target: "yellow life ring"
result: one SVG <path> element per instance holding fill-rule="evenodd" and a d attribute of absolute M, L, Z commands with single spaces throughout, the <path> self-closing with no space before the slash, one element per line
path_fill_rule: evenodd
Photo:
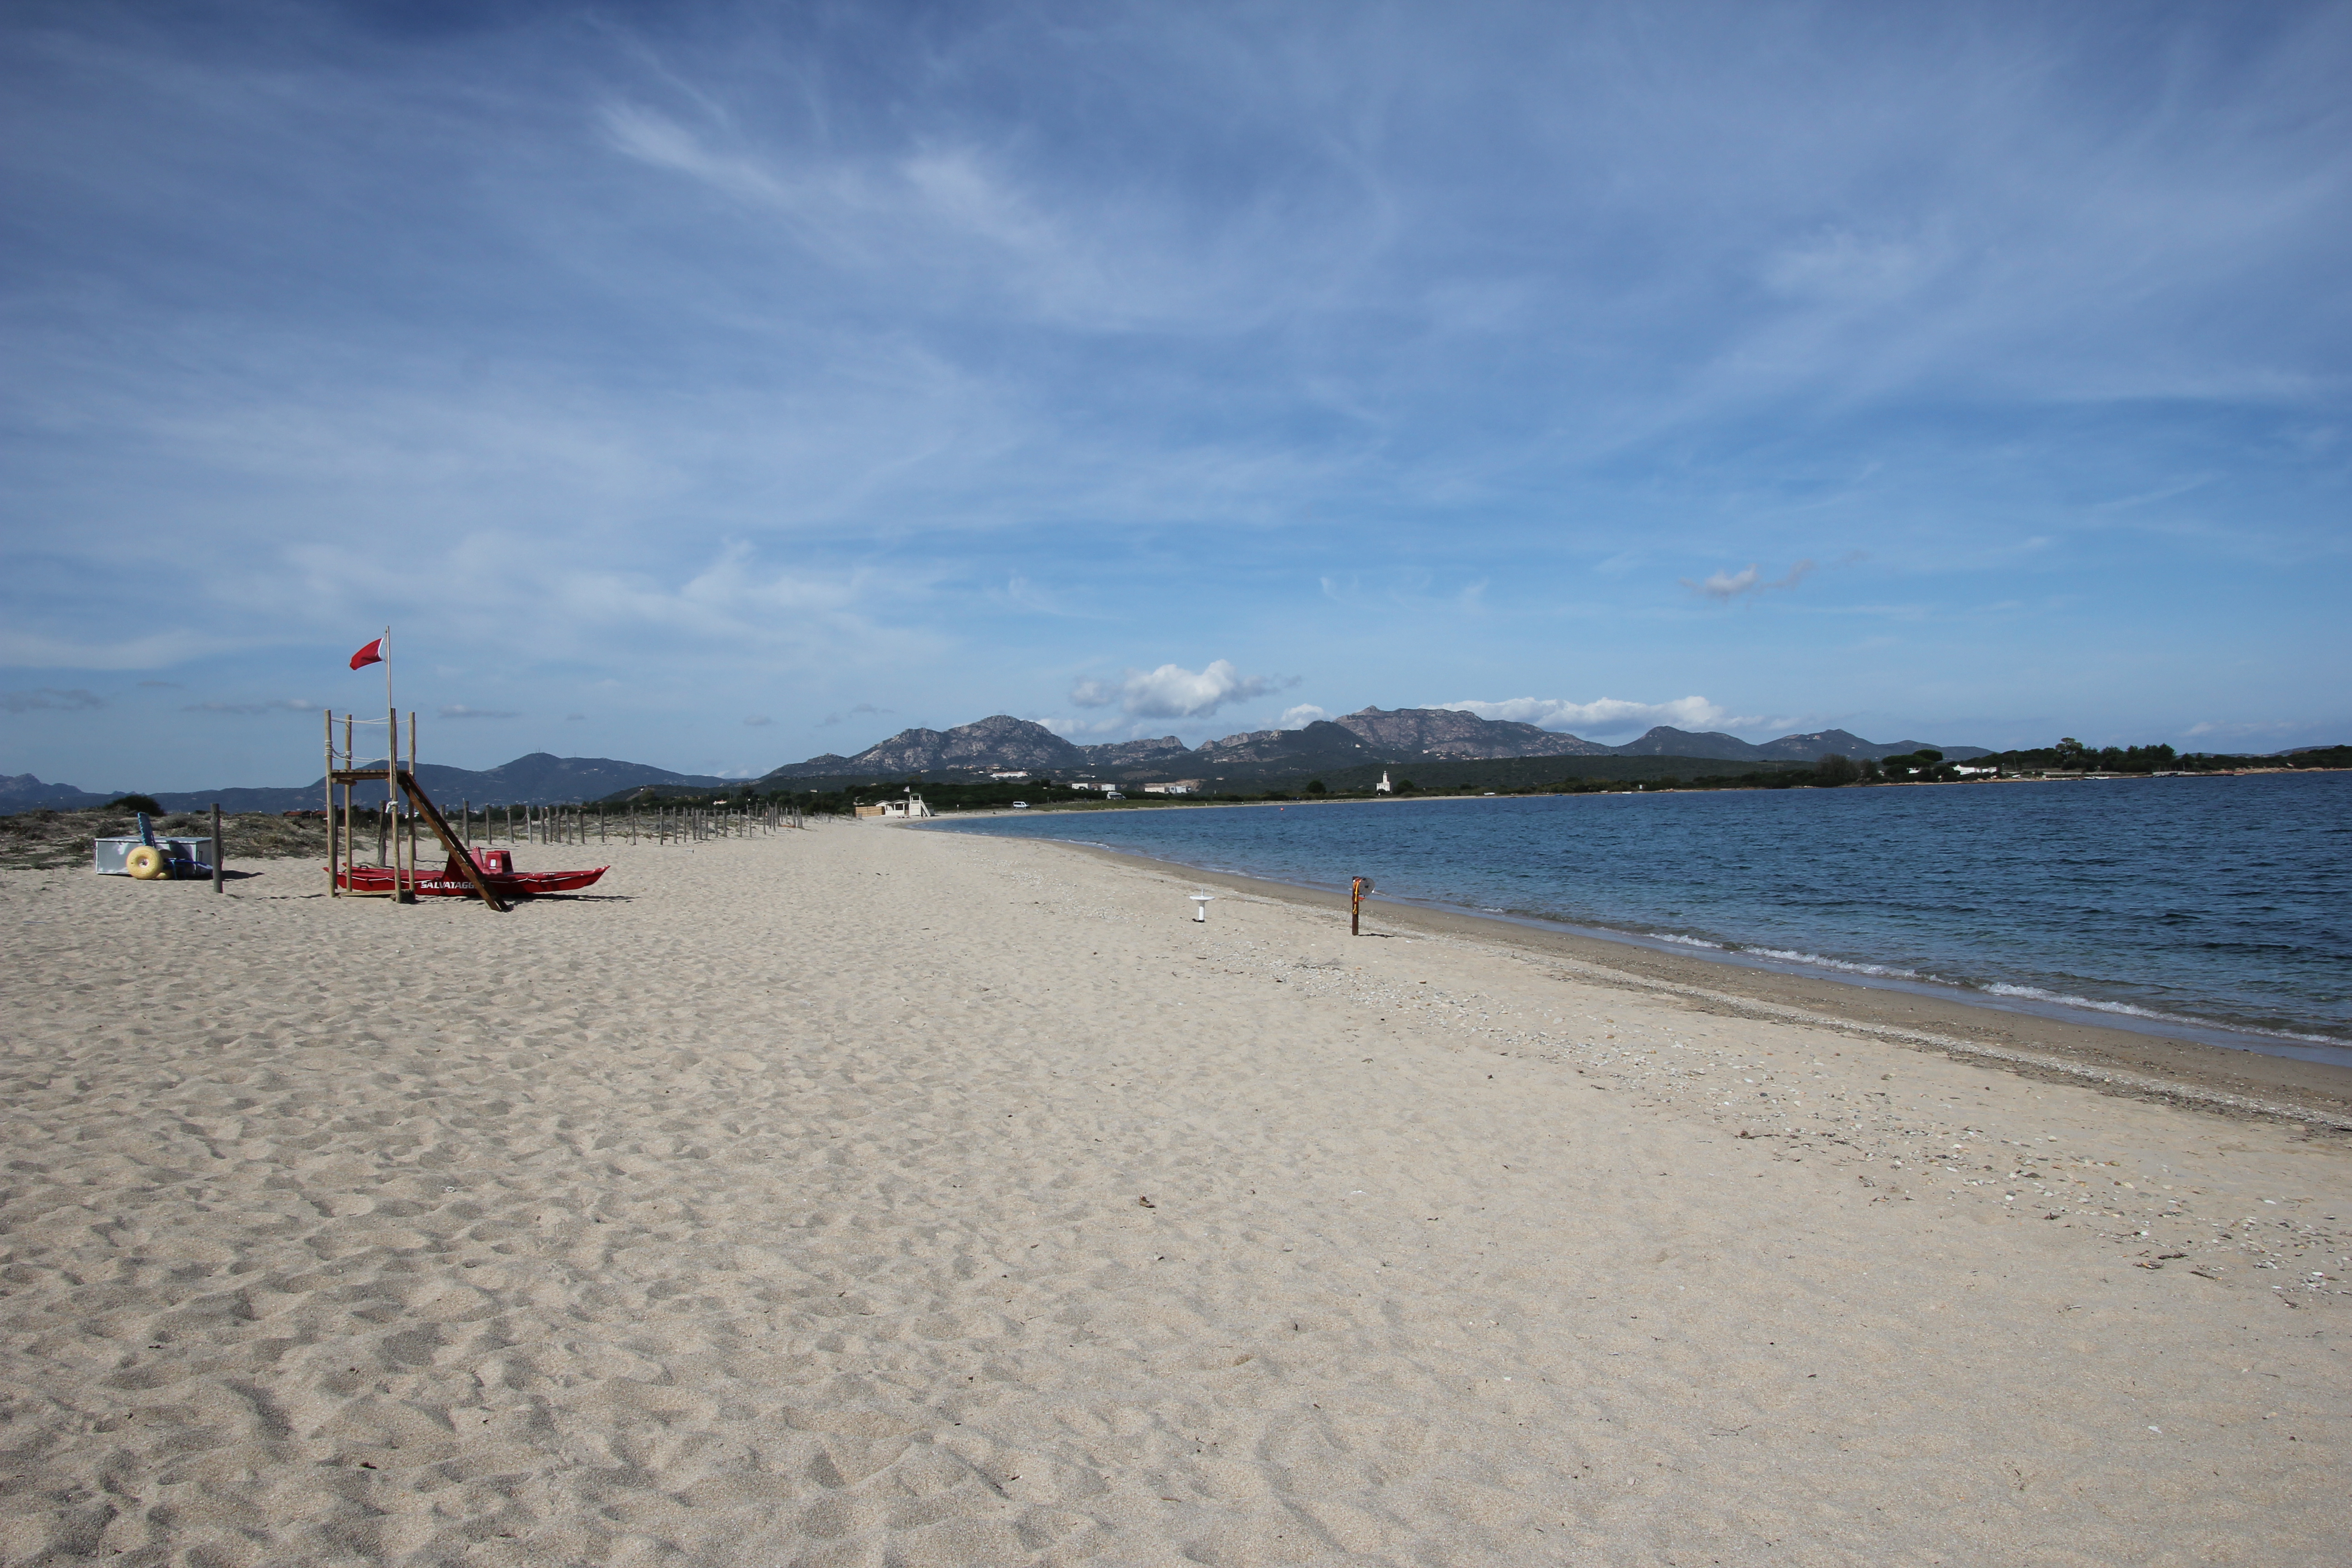
<path fill-rule="evenodd" d="M 162 849 L 152 846 L 142 845 L 132 848 L 126 857 L 125 867 L 131 876 L 142 880 L 166 879 L 170 873 L 169 861 Z"/>

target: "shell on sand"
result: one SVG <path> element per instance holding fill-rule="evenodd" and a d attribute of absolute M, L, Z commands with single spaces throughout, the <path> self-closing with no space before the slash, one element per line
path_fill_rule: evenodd
<path fill-rule="evenodd" d="M 615 847 L 599 895 L 517 909 L 325 900 L 315 863 L 270 862 L 230 893 L 58 871 L 2 872 L 0 1189 L 0 1562 L 429 1563 L 2311 1562 L 2352 1558 L 2342 1502 L 2345 1146 L 2305 1127 L 2123 1098 L 1812 1023 L 1740 1016 L 1457 935 L 1346 936 L 1347 913 L 1088 858 L 1056 846 L 842 825 L 689 847 Z M 1204 925 L 1185 895 L 1218 891 Z"/>

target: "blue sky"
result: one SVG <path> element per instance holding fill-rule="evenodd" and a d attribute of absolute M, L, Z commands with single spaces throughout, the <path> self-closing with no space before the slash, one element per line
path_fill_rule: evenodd
<path fill-rule="evenodd" d="M 737 773 L 1005 710 L 1084 739 L 1217 735 L 1364 706 L 1465 705 L 1618 742 L 1657 721 L 1760 737 L 1811 727 L 1994 746 L 2080 738 L 2245 750 L 2352 739 L 2347 466 L 2352 464 L 2352 6 L 1051 5 L 116 6 L 12 5 L 0 48 L 0 770 L 105 789 L 287 784 L 316 775 L 319 707 L 381 708 L 382 682 L 344 660 L 390 622 L 403 706 L 422 712 L 426 760 L 482 767 L 535 749 Z"/>

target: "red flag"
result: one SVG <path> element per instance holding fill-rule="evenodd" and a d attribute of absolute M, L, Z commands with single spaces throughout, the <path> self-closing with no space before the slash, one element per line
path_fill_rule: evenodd
<path fill-rule="evenodd" d="M 383 638 L 379 637 L 362 647 L 352 656 L 350 668 L 356 670 L 369 665 L 383 661 L 382 646 Z"/>

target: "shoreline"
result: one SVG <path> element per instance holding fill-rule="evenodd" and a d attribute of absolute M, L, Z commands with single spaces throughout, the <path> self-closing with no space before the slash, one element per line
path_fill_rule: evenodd
<path fill-rule="evenodd" d="M 1768 947 L 1752 946 L 1710 931 L 1688 936 L 1592 920 L 1567 919 L 1538 910 L 1507 910 L 1436 896 L 1406 895 L 1390 891 L 1378 895 L 1384 906 L 1420 908 L 1436 913 L 1597 942 L 1605 950 L 1631 948 L 1649 954 L 1698 959 L 1715 970 L 1761 972 L 1797 981 L 1829 981 L 1842 987 L 1892 993 L 1974 1013 L 2009 1014 L 2053 1025 L 2162 1042 L 2181 1049 L 2301 1061 L 2336 1074 L 2352 1075 L 2352 1040 L 2282 1022 L 2237 1022 L 2152 1005 L 2128 993 L 2109 1002 L 2049 990 L 1995 973 L 1967 983 L 1878 965 L 1897 960 L 1874 960 L 1867 951 L 1839 958 L 1816 956 L 1801 937 Z M 1064 841 L 1201 875 L 1232 875 L 1326 897 L 1341 896 L 1340 886 L 1234 868 L 1074 838 Z M 1286 802 L 1196 803 L 1202 805 L 1379 805 L 1380 799 L 1309 799 Z M 924 826 L 943 826 L 1009 816 L 1009 813 L 992 811 L 937 818 Z M 1079 811 L 1136 811 L 1134 805 L 1081 806 Z M 2072 780 L 1962 780 L 2042 784 Z M 2133 775 L 2098 775 L 2090 782 L 2117 782 Z M 1398 797 L 1430 805 L 1440 797 Z M 1493 795 L 1442 797 L 1475 802 Z"/>
<path fill-rule="evenodd" d="M 1664 951 L 1645 943 L 1507 917 L 1382 898 L 1366 905 L 1382 922 L 1412 932 L 1465 940 L 1573 966 L 1581 979 L 1683 996 L 1715 1011 L 1811 1024 L 2003 1064 L 2012 1070 L 2099 1085 L 2106 1090 L 2245 1115 L 2281 1116 L 2352 1132 L 2352 1068 L 2105 1024 L 2076 1021 L 2026 1010 L 1827 975 L 1815 976 L 1729 961 L 1731 956 Z M 1328 910 L 1345 894 L 1060 839 L 1025 839 L 1158 874 L 1216 879 L 1275 902 Z"/>

